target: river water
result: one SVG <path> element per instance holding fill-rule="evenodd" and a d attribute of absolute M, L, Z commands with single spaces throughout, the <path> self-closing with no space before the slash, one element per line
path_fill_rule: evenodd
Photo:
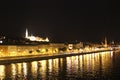
<path fill-rule="evenodd" d="M 99 53 L 94 53 L 82 55 L 68 57 L 52 59 L 36 61 L 28 62 L 17 63 L 3 64 L 0 65 L 0 80 L 115 80 L 119 78 L 120 78 L 120 52 L 101 52 Z"/>

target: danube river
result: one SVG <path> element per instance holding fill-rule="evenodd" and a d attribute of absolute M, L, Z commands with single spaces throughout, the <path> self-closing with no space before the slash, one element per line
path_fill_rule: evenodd
<path fill-rule="evenodd" d="M 68 57 L 52 59 L 36 61 L 28 62 L 17 63 L 3 64 L 0 65 L 0 80 L 82 80 L 115 80 L 119 78 L 120 78 L 120 52 L 112 52 L 108 51 L 110 52 L 91 53 L 91 54 L 80 55 Z"/>

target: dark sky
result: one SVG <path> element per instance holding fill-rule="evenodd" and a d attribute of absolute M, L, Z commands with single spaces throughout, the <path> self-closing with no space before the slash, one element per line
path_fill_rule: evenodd
<path fill-rule="evenodd" d="M 0 11 L 0 35 L 15 36 L 24 36 L 25 30 L 27 28 L 28 28 L 30 33 L 34 35 L 43 36 L 43 37 L 46 36 L 50 38 L 51 40 L 56 41 L 76 41 L 74 40 L 83 41 L 100 41 L 104 39 L 104 37 L 106 37 L 110 40 L 112 41 L 113 40 L 119 41 L 120 39 L 120 28 L 119 30 L 120 22 L 120 15 L 119 2 L 115 1 L 115 0 L 110 2 L 109 0 L 15 0 L 3 1 L 5 2 L 1 2 Z"/>

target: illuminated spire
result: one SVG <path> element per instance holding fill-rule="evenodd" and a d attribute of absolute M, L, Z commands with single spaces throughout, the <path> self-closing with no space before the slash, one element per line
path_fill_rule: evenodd
<path fill-rule="evenodd" d="M 105 36 L 105 42 L 104 46 L 107 47 L 107 38 Z"/>
<path fill-rule="evenodd" d="M 26 27 L 26 30 L 25 37 L 28 38 L 28 31 Z"/>

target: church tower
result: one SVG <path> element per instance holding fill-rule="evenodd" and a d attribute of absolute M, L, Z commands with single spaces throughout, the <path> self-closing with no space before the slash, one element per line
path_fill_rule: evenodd
<path fill-rule="evenodd" d="M 28 38 L 28 31 L 26 27 L 26 30 L 25 37 Z"/>
<path fill-rule="evenodd" d="M 104 46 L 107 47 L 108 46 L 107 43 L 107 38 L 105 36 L 105 41 Z"/>

